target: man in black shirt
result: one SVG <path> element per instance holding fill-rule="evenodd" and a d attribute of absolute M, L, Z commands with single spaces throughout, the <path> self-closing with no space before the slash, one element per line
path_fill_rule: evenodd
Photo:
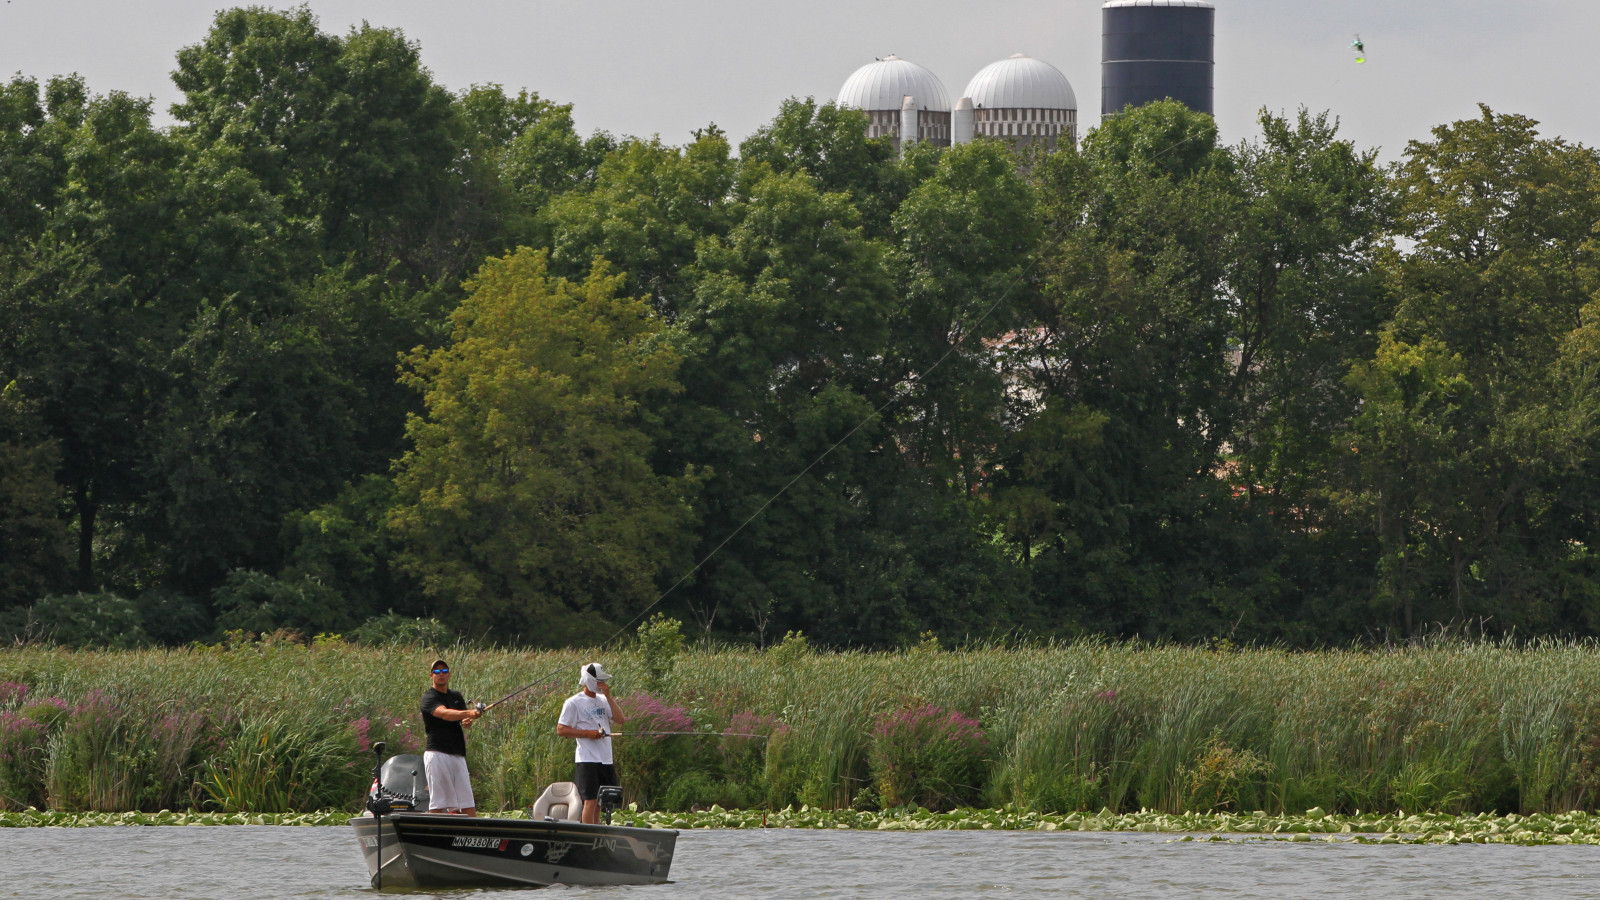
<path fill-rule="evenodd" d="M 421 710 L 426 738 L 424 762 L 430 797 L 429 812 L 461 813 L 475 817 L 476 810 L 467 767 L 464 729 L 481 715 L 481 711 L 469 707 L 460 693 L 449 688 L 450 668 L 444 659 L 437 659 L 431 666 L 432 685 L 421 697 Z"/>

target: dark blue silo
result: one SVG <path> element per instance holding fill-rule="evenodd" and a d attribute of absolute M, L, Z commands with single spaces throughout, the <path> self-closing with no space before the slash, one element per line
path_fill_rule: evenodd
<path fill-rule="evenodd" d="M 1114 114 L 1128 107 L 1168 98 L 1179 100 L 1192 110 L 1213 114 L 1214 29 L 1214 6 L 1202 0 L 1109 0 L 1103 7 L 1102 74 L 1102 116 Z"/>

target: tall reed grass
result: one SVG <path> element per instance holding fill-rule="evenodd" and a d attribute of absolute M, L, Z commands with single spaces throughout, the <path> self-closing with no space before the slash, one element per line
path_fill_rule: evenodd
<path fill-rule="evenodd" d="M 482 809 L 520 809 L 548 782 L 570 778 L 573 747 L 554 735 L 554 720 L 583 660 L 602 658 L 617 675 L 614 690 L 649 717 L 709 733 L 761 727 L 770 739 L 617 737 L 616 750 L 631 799 L 656 808 L 719 804 L 843 808 L 875 802 L 874 782 L 901 760 L 874 746 L 874 727 L 904 712 L 933 706 L 977 721 L 986 755 L 969 788 L 987 804 L 1036 811 L 1305 811 L 1553 812 L 1593 807 L 1600 798 L 1600 646 L 1587 643 L 1436 643 L 1428 646 L 1303 653 L 1266 649 L 1225 650 L 1085 642 L 1059 645 L 870 653 L 727 649 L 681 653 L 667 665 L 632 651 L 529 652 L 491 649 L 271 645 L 115 652 L 23 648 L 0 651 L 0 805 L 75 810 L 178 808 L 281 811 L 358 804 L 376 739 L 398 749 L 417 749 L 427 663 L 443 652 L 457 672 L 453 684 L 472 700 L 492 700 L 552 672 L 554 680 L 496 708 L 469 733 L 469 762 Z"/>

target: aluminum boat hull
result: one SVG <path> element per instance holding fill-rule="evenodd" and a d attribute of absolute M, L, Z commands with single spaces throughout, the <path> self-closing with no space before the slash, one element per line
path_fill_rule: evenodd
<path fill-rule="evenodd" d="M 378 883 L 380 843 L 383 887 L 451 888 L 462 887 L 541 887 L 551 885 L 641 885 L 667 882 L 678 831 L 586 824 L 568 821 L 537 821 L 409 812 L 398 812 L 381 817 L 381 836 L 377 819 L 368 815 L 350 819 L 374 884 Z"/>

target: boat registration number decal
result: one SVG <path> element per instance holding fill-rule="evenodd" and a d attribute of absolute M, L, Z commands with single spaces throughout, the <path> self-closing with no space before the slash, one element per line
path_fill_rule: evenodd
<path fill-rule="evenodd" d="M 458 836 L 453 839 L 452 846 L 459 848 L 493 849 L 504 850 L 509 843 L 509 839 L 504 839 L 489 837 Z"/>

